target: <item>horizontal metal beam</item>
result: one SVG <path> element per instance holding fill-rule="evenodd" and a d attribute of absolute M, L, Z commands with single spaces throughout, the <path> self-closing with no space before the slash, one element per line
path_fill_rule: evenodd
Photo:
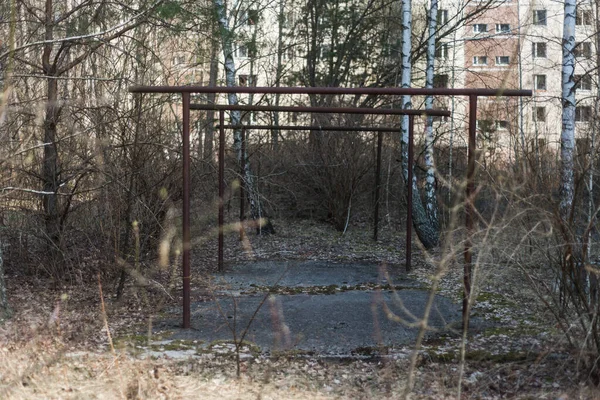
<path fill-rule="evenodd" d="M 251 87 L 195 86 L 191 85 L 187 86 L 140 86 L 130 86 L 129 91 L 133 93 L 236 93 L 269 94 L 310 94 L 333 95 L 339 94 L 358 95 L 443 95 L 469 96 L 471 95 L 480 96 L 532 96 L 532 90 L 471 88 L 403 88 L 393 87 L 377 88 L 371 87 L 351 88 L 329 87 Z"/>
<path fill-rule="evenodd" d="M 278 126 L 270 125 L 223 125 L 222 127 L 225 129 L 270 130 L 274 129 L 279 130 L 294 130 L 298 131 L 307 130 L 321 131 L 354 132 L 399 132 L 400 128 L 399 126 L 395 128 L 387 127 L 353 127 L 331 126 L 316 126 L 282 125 Z M 214 127 L 217 129 L 221 128 L 221 124 Z"/>
<path fill-rule="evenodd" d="M 252 111 L 281 112 L 316 113 L 333 113 L 356 114 L 399 115 L 419 115 L 442 116 L 449 116 L 452 114 L 447 110 L 423 110 L 386 108 L 363 108 L 341 107 L 319 107 L 297 106 L 272 106 L 250 105 L 228 105 L 206 104 L 191 104 L 189 109 L 196 110 L 209 110 Z"/>

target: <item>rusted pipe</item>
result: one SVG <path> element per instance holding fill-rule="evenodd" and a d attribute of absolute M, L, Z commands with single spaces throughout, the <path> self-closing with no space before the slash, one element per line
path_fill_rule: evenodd
<path fill-rule="evenodd" d="M 406 272 L 410 272 L 412 259 L 412 220 L 413 198 L 412 200 L 413 192 L 413 175 L 414 153 L 414 116 L 409 115 L 408 146 L 408 164 L 407 195 L 407 210 L 406 233 Z"/>
<path fill-rule="evenodd" d="M 183 252 L 182 272 L 183 276 L 183 328 L 188 330 L 191 326 L 191 297 L 190 292 L 191 264 L 190 254 L 191 250 L 190 219 L 190 188 L 191 190 L 190 176 L 190 93 L 182 93 L 183 119 L 183 143 L 182 147 L 183 157 L 183 204 L 182 208 L 183 216 L 182 222 Z"/>
<path fill-rule="evenodd" d="M 375 175 L 375 179 L 374 218 L 373 238 L 376 242 L 378 239 L 379 215 L 380 190 L 381 170 L 381 154 L 382 150 L 383 132 L 378 130 L 377 137 L 376 167 Z"/>
<path fill-rule="evenodd" d="M 477 110 L 477 96 L 471 95 L 469 98 L 469 121 L 467 181 L 465 193 L 465 222 L 467 233 L 465 241 L 463 282 L 464 286 L 463 291 L 463 308 L 462 312 L 463 324 L 463 329 L 468 331 L 469 323 L 469 300 L 471 292 L 472 254 L 472 237 L 474 233 L 474 218 L 475 210 L 474 210 L 476 159 L 476 132 Z"/>
<path fill-rule="evenodd" d="M 279 126 L 275 129 L 296 131 L 303 130 L 312 130 L 319 131 L 317 130 L 339 132 L 398 132 L 398 127 L 375 127 L 353 126 L 349 127 L 337 126 L 304 126 L 291 125 L 287 126 Z M 224 129 L 241 129 L 270 130 L 274 128 L 270 125 L 224 125 Z M 216 128 L 220 128 L 220 124 Z"/>
<path fill-rule="evenodd" d="M 223 273 L 224 267 L 224 202 L 225 180 L 224 176 L 225 140 L 225 131 L 223 127 L 224 124 L 225 114 L 224 110 L 220 110 L 219 115 L 221 128 L 219 131 L 219 141 L 218 184 L 218 193 L 219 197 L 218 202 L 218 271 Z"/>
<path fill-rule="evenodd" d="M 243 226 L 242 224 L 244 219 L 245 213 L 244 207 L 245 205 L 245 193 L 244 186 L 245 178 L 246 158 L 246 128 L 242 126 L 241 133 L 241 147 L 240 170 L 240 187 L 239 191 L 240 195 L 240 213 L 239 217 L 240 227 L 240 240 L 243 240 L 244 234 Z"/>
<path fill-rule="evenodd" d="M 505 97 L 522 96 L 532 96 L 532 90 L 497 89 L 477 88 L 465 88 L 461 89 L 447 88 L 400 88 L 396 87 L 374 88 L 370 87 L 354 88 L 326 87 L 234 87 L 195 86 L 193 85 L 185 86 L 141 86 L 130 86 L 129 91 L 133 93 L 231 93 L 258 94 L 311 94 L 334 95 L 338 94 L 361 95 L 422 95 L 471 96 L 469 95 L 482 96 L 501 96 Z"/>
<path fill-rule="evenodd" d="M 271 112 L 275 111 L 282 112 L 308 113 L 339 114 L 359 114 L 366 115 L 370 114 L 377 115 L 420 115 L 443 116 L 449 116 L 450 112 L 446 110 L 427 110 L 409 109 L 387 108 L 366 108 L 344 107 L 320 107 L 298 106 L 272 106 L 250 105 L 226 105 L 204 104 L 192 104 L 190 109 L 197 110 L 207 110 L 252 111 Z M 280 130 L 284 127 L 278 127 Z"/>

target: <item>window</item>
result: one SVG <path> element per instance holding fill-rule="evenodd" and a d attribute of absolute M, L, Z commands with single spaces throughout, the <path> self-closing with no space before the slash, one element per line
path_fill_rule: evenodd
<path fill-rule="evenodd" d="M 294 48 L 292 47 L 288 47 L 282 51 L 282 59 L 285 60 L 290 60 L 294 59 L 295 55 Z"/>
<path fill-rule="evenodd" d="M 497 120 L 496 123 L 496 129 L 499 130 L 507 130 L 509 126 L 508 121 L 504 120 Z"/>
<path fill-rule="evenodd" d="M 508 24 L 496 24 L 496 33 L 510 33 L 510 25 Z"/>
<path fill-rule="evenodd" d="M 259 15 L 259 14 L 258 10 L 254 9 L 248 9 L 245 14 L 245 24 L 248 25 L 256 25 L 258 21 Z"/>
<path fill-rule="evenodd" d="M 591 25 L 592 23 L 592 14 L 591 10 L 581 9 L 577 6 L 576 15 L 576 25 Z"/>
<path fill-rule="evenodd" d="M 256 115 L 254 111 L 246 111 L 241 114 L 241 121 L 245 124 L 254 124 L 256 121 Z"/>
<path fill-rule="evenodd" d="M 447 88 L 448 86 L 448 75 L 446 74 L 435 74 L 433 80 L 433 87 L 436 88 Z"/>
<path fill-rule="evenodd" d="M 437 13 L 437 23 L 439 26 L 447 24 L 448 20 L 448 10 L 443 9 L 439 9 Z"/>
<path fill-rule="evenodd" d="M 485 56 L 474 56 L 473 59 L 473 65 L 487 65 L 487 57 Z"/>
<path fill-rule="evenodd" d="M 480 131 L 482 133 L 489 133 L 495 131 L 495 125 L 493 120 L 483 119 L 485 120 L 476 120 L 476 129 Z"/>
<path fill-rule="evenodd" d="M 509 65 L 510 61 L 510 57 L 508 56 L 496 56 L 496 65 Z"/>
<path fill-rule="evenodd" d="M 485 24 L 474 24 L 473 27 L 473 32 L 476 33 L 482 33 L 487 32 L 487 25 Z"/>
<path fill-rule="evenodd" d="M 538 42 L 536 43 L 532 43 L 533 53 L 533 57 L 536 58 L 546 58 L 547 56 L 547 46 L 545 42 Z"/>
<path fill-rule="evenodd" d="M 529 143 L 529 151 L 534 152 L 539 151 L 541 152 L 546 150 L 546 139 L 541 138 L 537 138 L 535 139 L 531 139 Z"/>
<path fill-rule="evenodd" d="M 592 114 L 592 110 L 591 106 L 577 106 L 575 110 L 575 121 L 578 122 L 588 122 L 591 120 Z"/>
<path fill-rule="evenodd" d="M 285 27 L 290 28 L 294 26 L 296 20 L 296 16 L 294 12 L 292 11 L 288 11 L 290 12 L 285 13 L 281 16 L 284 28 Z"/>
<path fill-rule="evenodd" d="M 444 59 L 448 59 L 449 55 L 449 45 L 446 43 L 437 43 L 436 46 L 435 53 L 435 57 L 437 58 Z"/>
<path fill-rule="evenodd" d="M 546 75 L 534 75 L 534 89 L 539 90 L 546 90 Z"/>
<path fill-rule="evenodd" d="M 533 115 L 534 121 L 541 122 L 545 122 L 546 120 L 546 111 L 545 107 L 534 107 L 534 110 Z"/>
<path fill-rule="evenodd" d="M 584 156 L 588 155 L 591 149 L 590 142 L 591 142 L 589 138 L 577 138 L 575 139 L 576 147 L 576 151 L 579 156 Z"/>
<path fill-rule="evenodd" d="M 256 75 L 239 75 L 239 86 L 242 87 L 248 87 L 246 86 L 255 87 L 257 84 L 257 79 Z"/>
<path fill-rule="evenodd" d="M 327 58 L 331 56 L 332 54 L 332 48 L 330 44 L 322 44 L 319 48 L 319 57 L 322 58 Z"/>
<path fill-rule="evenodd" d="M 449 117 L 447 116 L 432 116 L 432 121 L 441 123 L 442 122 L 447 122 L 449 121 Z M 435 110 L 439 110 L 448 111 L 447 107 L 443 106 L 439 108 L 436 108 L 434 107 Z"/>
<path fill-rule="evenodd" d="M 239 44 L 237 48 L 235 54 L 236 52 L 236 57 L 241 58 L 247 58 L 248 56 L 248 49 L 247 45 L 243 44 Z"/>
<path fill-rule="evenodd" d="M 592 88 L 592 80 L 590 75 L 576 75 L 574 76 L 575 86 L 575 90 L 590 91 Z"/>
<path fill-rule="evenodd" d="M 534 25 L 543 26 L 547 25 L 547 14 L 546 10 L 534 10 L 533 13 L 533 21 Z"/>
<path fill-rule="evenodd" d="M 591 58 L 592 50 L 591 46 L 591 42 L 577 42 L 573 51 L 575 57 L 582 58 Z"/>
<path fill-rule="evenodd" d="M 186 57 L 184 56 L 175 56 L 174 58 L 173 56 L 172 64 L 175 65 L 181 65 L 186 63 Z"/>

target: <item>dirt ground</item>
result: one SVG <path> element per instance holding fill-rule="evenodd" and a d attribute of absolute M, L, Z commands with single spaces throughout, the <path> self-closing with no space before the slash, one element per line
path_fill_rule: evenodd
<path fill-rule="evenodd" d="M 472 314 L 494 322 L 493 327 L 472 332 L 465 342 L 459 331 L 427 340 L 415 351 L 414 344 L 364 349 L 350 357 L 335 357 L 306 352 L 257 353 L 250 344 L 212 343 L 209 351 L 199 351 L 193 342 L 163 342 L 153 323 L 165 317 L 164 313 L 180 304 L 178 280 L 170 280 L 170 272 L 157 267 L 143 284 L 130 282 L 124 300 L 117 302 L 113 297 L 115 282 L 107 272 L 58 287 L 45 280 L 29 277 L 8 276 L 9 296 L 15 312 L 14 317 L 0 326 L 0 399 L 162 398 L 269 399 L 372 398 L 403 398 L 408 391 L 411 399 L 476 399 L 516 398 L 531 399 L 600 399 L 600 392 L 586 384 L 577 362 L 577 354 L 569 350 L 553 321 L 531 294 L 517 271 L 498 264 L 485 267 Z M 404 262 L 403 237 L 391 227 L 383 227 L 380 240 L 374 244 L 370 232 L 359 225 L 350 227 L 343 236 L 324 223 L 295 220 L 276 223 L 277 236 L 257 237 L 250 233 L 241 246 L 236 233 L 228 234 L 226 242 L 226 260 L 232 264 L 252 260 L 326 260 L 330 262 L 372 262 L 401 267 Z M 203 238 L 194 242 L 194 271 L 193 282 L 195 301 L 214 297 L 207 284 L 207 271 L 214 271 L 216 264 L 216 240 Z M 414 269 L 409 276 L 426 287 L 431 287 L 444 250 L 427 255 L 415 245 Z M 460 301 L 462 269 L 458 256 L 448 264 L 436 292 L 456 302 Z"/>

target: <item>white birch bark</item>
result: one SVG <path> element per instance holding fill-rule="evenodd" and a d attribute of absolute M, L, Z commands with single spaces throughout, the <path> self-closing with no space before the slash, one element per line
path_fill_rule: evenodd
<path fill-rule="evenodd" d="M 412 25 L 411 0 L 403 0 L 401 12 L 402 18 L 401 58 L 401 88 L 409 88 L 411 85 L 411 72 L 412 62 L 411 57 L 412 45 L 411 41 Z M 402 116 L 401 120 L 402 142 L 402 161 L 403 173 L 405 181 L 408 179 L 408 168 L 413 166 L 408 166 L 408 144 L 409 138 L 408 134 L 409 122 L 408 116 Z M 407 95 L 402 95 L 401 100 L 402 108 L 407 109 L 412 108 L 411 97 Z"/>
<path fill-rule="evenodd" d="M 560 141 L 561 145 L 561 171 L 560 194 L 560 213 L 564 221 L 568 221 L 572 208 L 574 193 L 574 153 L 575 131 L 575 102 L 574 77 L 575 57 L 573 52 L 575 45 L 575 24 L 576 0 L 566 0 L 564 6 L 563 49 L 562 82 L 562 129 Z"/>
<path fill-rule="evenodd" d="M 418 188 L 416 184 L 416 179 L 413 174 L 413 181 L 408 183 L 408 168 L 413 168 L 413 166 L 408 164 L 409 120 L 407 115 L 401 118 L 401 127 L 402 135 L 401 139 L 402 147 L 402 166 L 404 181 L 413 186 L 412 207 L 413 224 L 420 241 L 427 250 L 438 245 L 438 232 L 431 224 L 422 203 Z M 411 0 L 403 0 L 402 5 L 402 27 L 401 50 L 401 88 L 409 88 L 411 85 L 411 73 L 412 61 L 411 56 L 412 46 L 411 41 L 412 23 Z M 403 109 L 412 109 L 411 96 L 405 95 L 401 99 Z"/>
<path fill-rule="evenodd" d="M 425 164 L 426 172 L 425 195 L 425 206 L 428 217 L 433 226 L 437 229 L 438 225 L 438 213 L 437 200 L 435 186 L 435 171 L 433 146 L 434 142 L 433 123 L 433 117 L 427 115 L 425 130 Z M 435 60 L 436 35 L 437 27 L 438 0 L 431 0 L 429 13 L 428 28 L 427 58 L 426 73 L 426 88 L 433 88 Z M 433 96 L 427 96 L 425 100 L 425 107 L 428 111 L 433 109 Z"/>
<path fill-rule="evenodd" d="M 241 130 L 237 129 L 234 132 L 234 149 L 239 163 L 243 156 L 246 161 L 243 176 L 245 189 L 248 199 L 252 219 L 257 222 L 257 229 L 258 233 L 274 233 L 274 229 L 268 220 L 262 208 L 254 177 L 247 161 L 247 153 L 242 155 L 241 136 Z M 232 40 L 233 34 L 229 26 L 224 0 L 213 0 L 216 8 L 218 22 L 221 33 L 222 45 L 224 56 L 224 63 L 226 82 L 227 87 L 236 87 L 236 70 L 233 58 L 233 45 Z M 230 111 L 231 125 L 239 125 L 241 122 L 241 113 L 238 111 Z M 228 105 L 238 105 L 238 98 L 235 93 L 228 93 Z"/>

